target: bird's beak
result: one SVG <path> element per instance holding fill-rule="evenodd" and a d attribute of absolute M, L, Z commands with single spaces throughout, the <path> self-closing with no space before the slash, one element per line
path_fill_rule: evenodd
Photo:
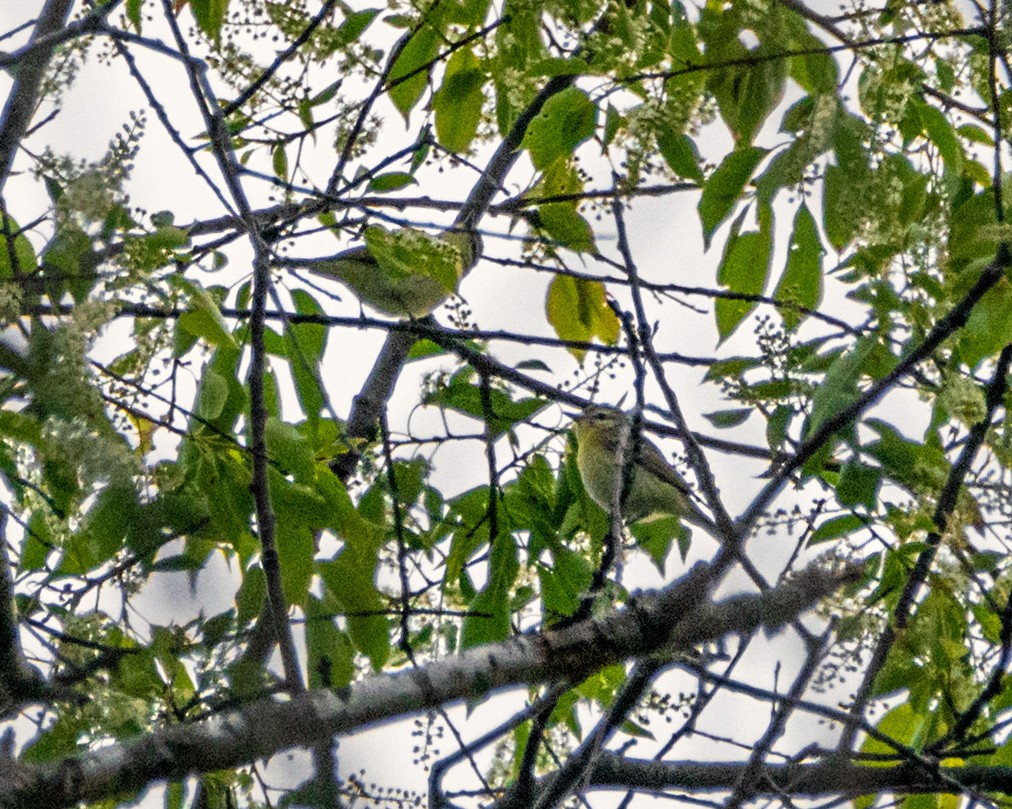
<path fill-rule="evenodd" d="M 580 417 L 581 413 L 580 411 L 573 411 L 563 410 L 563 415 L 570 419 L 574 420 Z"/>

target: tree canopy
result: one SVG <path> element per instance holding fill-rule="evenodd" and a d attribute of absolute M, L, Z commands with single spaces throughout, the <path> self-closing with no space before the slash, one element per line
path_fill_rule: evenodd
<path fill-rule="evenodd" d="M 146 794 L 171 807 L 402 805 L 523 807 L 644 805 L 656 798 L 720 804 L 824 802 L 921 807 L 1004 803 L 1012 792 L 1012 600 L 1009 391 L 1012 332 L 1008 171 L 1012 65 L 1008 3 L 856 1 L 831 10 L 803 0 L 288 0 L 42 0 L 0 10 L 6 102 L 0 121 L 0 467 L 3 541 L 0 557 L 0 807 L 123 806 Z M 690 483 L 705 527 L 656 514 L 628 525 L 586 494 L 568 424 L 591 402 L 622 405 L 632 423 L 613 460 L 620 504 L 648 434 Z M 400 788 L 351 766 L 337 745 L 347 734 L 405 717 L 419 722 L 419 754 L 396 765 Z M 274 780 L 280 753 L 308 749 L 298 785 Z"/>

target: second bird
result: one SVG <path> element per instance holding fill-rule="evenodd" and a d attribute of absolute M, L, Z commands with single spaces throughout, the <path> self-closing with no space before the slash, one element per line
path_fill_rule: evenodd
<path fill-rule="evenodd" d="M 476 263 L 482 251 L 481 239 L 476 230 L 449 231 L 434 237 L 412 227 L 390 231 L 377 227 L 369 227 L 365 234 L 365 245 L 349 249 L 335 256 L 308 264 L 308 269 L 318 275 L 337 279 L 352 290 L 360 301 L 385 314 L 400 318 L 419 318 L 429 314 L 456 292 L 460 280 Z"/>
<path fill-rule="evenodd" d="M 625 439 L 625 458 L 634 451 L 630 416 L 615 407 L 595 405 L 586 409 L 574 420 L 573 429 L 578 444 L 577 465 L 584 485 L 591 498 L 607 511 L 610 507 L 617 476 L 623 473 L 617 456 L 623 432 L 629 437 Z M 690 487 L 683 477 L 667 462 L 659 449 L 646 438 L 640 437 L 638 455 L 630 489 L 623 505 L 623 517 L 631 523 L 655 513 L 673 514 L 706 529 L 711 523 L 692 501 Z"/>

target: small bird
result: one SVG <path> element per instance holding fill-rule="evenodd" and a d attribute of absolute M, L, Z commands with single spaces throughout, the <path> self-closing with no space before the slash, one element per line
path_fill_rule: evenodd
<path fill-rule="evenodd" d="M 616 458 L 623 432 L 628 435 L 632 421 L 626 413 L 614 407 L 594 405 L 587 408 L 574 420 L 573 429 L 578 444 L 577 466 L 587 492 L 594 501 L 606 510 L 610 509 L 617 476 L 622 476 L 622 466 Z M 672 514 L 703 528 L 711 527 L 712 523 L 691 500 L 691 488 L 681 475 L 667 462 L 659 449 L 645 437 L 640 437 L 636 465 L 628 494 L 623 505 L 623 517 L 631 523 L 656 513 Z M 629 458 L 635 449 L 630 434 L 625 443 L 625 458 Z"/>
<path fill-rule="evenodd" d="M 402 228 L 390 231 L 373 225 L 365 231 L 365 245 L 346 250 L 330 258 L 297 263 L 318 275 L 336 279 L 351 289 L 362 302 L 391 317 L 417 319 L 429 314 L 456 292 L 460 280 L 477 262 L 483 247 L 480 236 L 475 229 L 454 230 L 433 237 L 415 228 Z"/>

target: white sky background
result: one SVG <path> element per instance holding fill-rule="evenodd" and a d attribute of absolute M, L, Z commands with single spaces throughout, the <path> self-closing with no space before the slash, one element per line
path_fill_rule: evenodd
<path fill-rule="evenodd" d="M 644 279 L 712 286 L 726 225 L 705 254 L 696 209 L 698 193 L 635 201 L 626 213 L 633 253 Z M 113 69 L 97 63 L 93 56 L 63 100 L 61 114 L 28 142 L 36 152 L 45 144 L 88 160 L 99 160 L 130 111 L 147 110 L 147 103 L 120 61 Z M 175 211 L 177 225 L 222 215 L 221 205 L 195 176 L 151 111 L 129 192 L 134 207 Z M 503 269 L 483 261 L 460 288 L 479 327 L 553 336 L 542 311 L 548 276 L 527 270 Z M 215 614 L 231 606 L 235 578 L 218 555 L 192 591 L 185 576 L 156 575 L 136 603 L 141 615 L 157 623 Z M 411 765 L 411 720 L 341 740 L 341 775 L 366 767 L 368 779 L 424 791 L 424 772 Z M 696 299 L 704 314 L 666 302 L 661 307 L 647 300 L 653 317 L 661 318 L 655 349 L 700 356 L 756 354 L 755 339 L 748 323 L 720 348 L 708 300 Z M 323 373 L 334 409 L 343 416 L 369 369 L 385 335 L 346 329 L 332 333 Z M 195 110 L 181 64 L 134 48 L 141 69 L 170 108 L 174 126 L 194 140 L 204 127 Z M 737 673 L 747 672 L 755 685 L 786 690 L 804 653 L 792 633 L 771 639 L 757 637 Z M 768 708 L 724 692 L 704 714 L 700 727 L 737 739 L 757 739 L 767 727 Z M 449 495 L 484 478 L 485 460 L 480 442 L 450 442 L 434 453 L 435 483 Z M 391 404 L 391 424 L 404 428 L 410 415 L 414 435 L 439 435 L 443 427 L 438 413 L 430 409 L 412 413 L 421 379 L 432 363 L 406 366 Z M 678 366 L 669 375 L 691 427 L 709 433 L 717 432 L 700 414 L 726 407 L 715 386 L 700 384 L 704 370 Z M 732 516 L 742 509 L 764 482 L 754 476 L 763 469 L 738 457 L 706 452 Z M 490 351 L 505 363 L 540 357 L 552 368 L 549 380 L 571 381 L 578 364 L 564 351 L 494 342 Z M 775 577 L 796 541 L 781 534 L 754 538 L 749 544 L 750 556 L 762 572 Z M 466 723 L 461 708 L 451 713 L 467 739 L 505 718 L 519 699 L 508 697 L 483 707 Z M 409 192 L 463 200 L 474 176 L 463 169 L 434 183 L 432 172 Z M 891 393 L 879 412 L 909 435 L 920 435 L 927 418 L 911 418 L 913 401 L 909 394 Z M 24 219 L 31 199 L 38 214 L 50 207 L 41 187 L 19 176 L 6 187 L 12 213 Z M 778 749 L 791 751 L 813 742 L 831 743 L 831 731 L 797 713 Z M 509 221 L 487 217 L 482 224 L 486 255 L 519 255 L 518 244 L 507 238 Z M 201 275 L 205 283 L 231 283 L 248 278 L 250 253 L 244 242 L 229 249 L 231 265 L 218 275 Z M 770 291 L 783 267 L 793 208 L 780 201 Z M 679 758 L 730 758 L 728 749 L 695 736 L 679 745 Z M 0 3 L 0 31 L 8 31 L 34 14 L 42 2 Z M 705 157 L 717 160 L 730 143 L 719 121 L 698 140 Z M 400 115 L 384 104 L 384 138 L 400 146 L 413 137 L 417 123 L 407 135 Z M 602 389 L 602 401 L 634 400 L 629 369 Z M 657 586 L 663 580 L 645 563 L 629 567 L 625 583 L 632 588 Z M 764 445 L 762 421 L 758 416 L 726 437 Z M 99 340 L 98 350 L 114 356 L 130 328 L 124 321 Z M 333 314 L 356 315 L 360 308 L 351 293 L 321 280 L 344 300 L 332 306 Z M 849 308 L 830 279 L 823 306 L 846 319 Z M 254 206 L 268 204 L 270 189 L 252 177 L 243 182 Z M 519 191 L 533 174 L 523 159 L 508 177 L 508 188 Z M 690 561 L 712 557 L 714 545 L 697 530 Z M 326 177 L 333 154 L 320 134 L 316 178 Z M 555 407 L 537 416 L 539 425 L 562 428 L 566 420 Z M 599 231 L 599 248 L 614 255 L 613 230 L 606 221 Z M 689 678 L 674 674 L 661 681 L 676 690 L 693 688 Z M 316 240 L 321 255 L 335 252 L 340 246 L 328 235 Z M 208 153 L 197 156 L 215 181 L 221 176 Z M 827 14 L 839 11 L 836 2 L 809 2 L 810 6 Z M 450 422 L 460 432 L 474 433 L 475 425 L 459 417 Z M 779 143 L 774 126 L 768 126 L 759 141 L 767 145 Z M 300 240 L 292 255 L 313 256 L 309 240 Z M 668 579 L 683 569 L 675 553 L 668 562 Z M 749 589 L 741 577 L 732 577 L 725 590 Z M 775 504 L 788 509 L 797 495 L 787 491 Z M 808 199 L 815 218 L 821 222 L 819 198 Z M 0 92 L 5 98 L 11 77 L 0 73 Z M 609 177 L 605 170 L 589 187 L 606 187 Z M 440 746 L 445 754 L 456 749 L 448 733 Z M 506 442 L 499 442 L 500 464 L 510 457 Z M 286 769 L 286 756 L 278 756 L 271 773 Z M 157 35 L 160 27 L 145 21 L 145 36 Z M 545 435 L 527 429 L 521 436 L 540 441 Z M 774 660 L 785 662 L 778 679 L 774 679 Z M 801 335 L 810 338 L 819 328 L 809 324 Z M 633 755 L 650 755 L 650 744 L 644 744 Z M 668 441 L 663 448 L 677 453 L 678 442 Z M 611 805 L 599 796 L 592 800 L 594 807 Z M 3 50 L 13 50 L 19 42 L 0 42 Z M 14 165 L 23 170 L 28 164 L 22 155 Z M 578 258 L 570 257 L 573 269 L 583 269 Z M 333 78 L 317 76 L 321 88 Z M 154 792 L 144 805 L 158 805 Z M 666 728 L 654 725 L 663 742 Z M 186 10 L 181 18 L 187 26 L 192 19 Z M 353 8 L 376 5 L 352 1 Z M 824 267 L 836 260 L 827 254 Z"/>

